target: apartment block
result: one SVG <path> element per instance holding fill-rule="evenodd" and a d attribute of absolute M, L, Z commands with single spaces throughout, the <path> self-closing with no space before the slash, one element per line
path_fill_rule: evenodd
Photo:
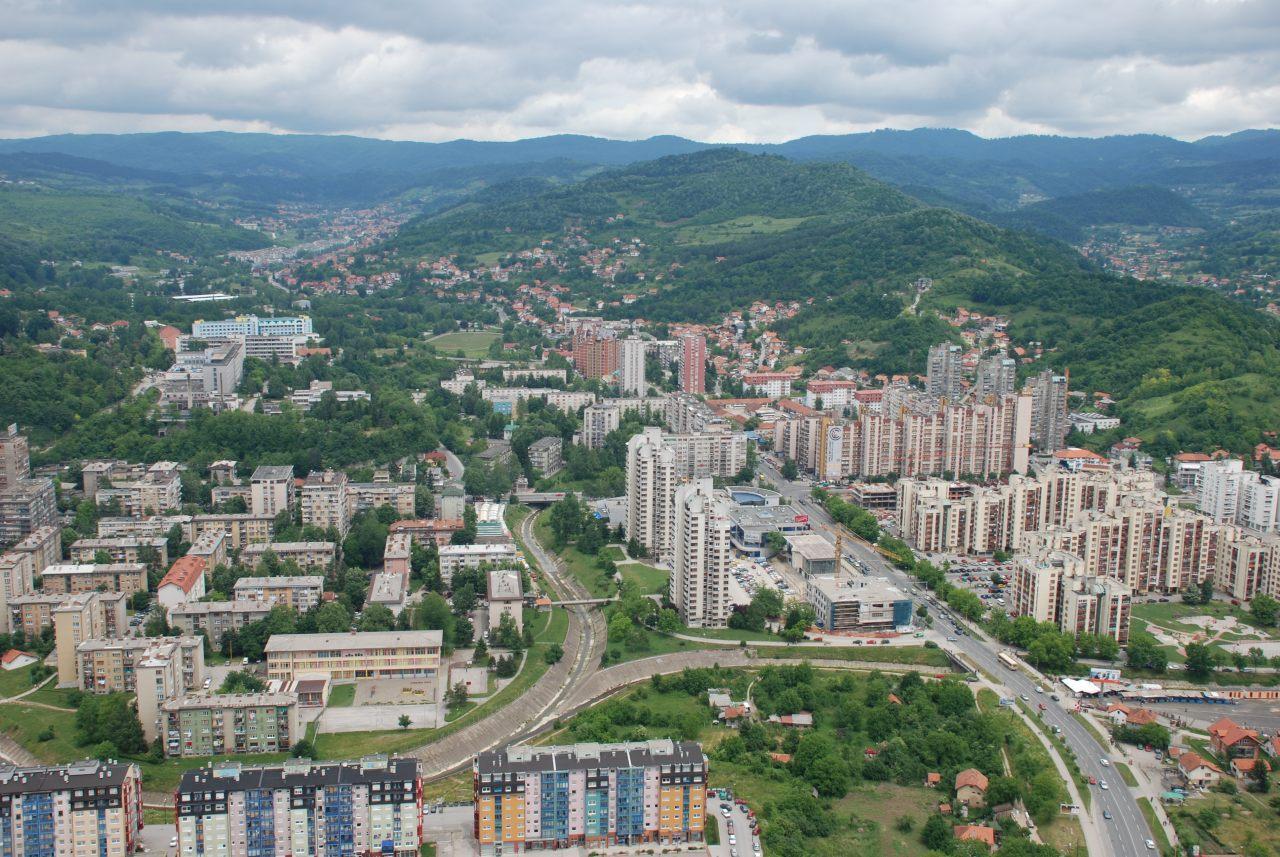
<path fill-rule="evenodd" d="M 715 494 L 711 479 L 700 479 L 676 489 L 673 500 L 672 541 L 672 572 L 670 576 L 670 597 L 680 615 L 681 621 L 691 627 L 722 627 L 726 624 L 731 604 L 729 596 L 729 569 L 732 558 L 729 533 L 731 524 L 727 504 Z"/>
<path fill-rule="evenodd" d="M 985 358 L 979 362 L 976 375 L 976 391 L 979 396 L 1002 396 L 1012 394 L 1016 388 L 1017 364 L 1015 360 L 1002 354 L 998 354 Z"/>
<path fill-rule="evenodd" d="M 514 569 L 497 569 L 488 571 L 485 601 L 487 608 L 489 633 L 498 630 L 503 615 L 511 616 L 517 630 L 523 630 L 523 597 L 521 571 Z"/>
<path fill-rule="evenodd" d="M 275 517 L 282 510 L 292 508 L 294 500 L 294 471 L 291 465 L 262 465 L 255 469 L 250 480 L 250 511 L 255 515 Z"/>
<path fill-rule="evenodd" d="M 408 594 L 408 577 L 399 573 L 382 571 L 371 576 L 366 598 L 366 605 L 379 605 L 385 607 L 398 617 L 403 612 L 406 606 Z"/>
<path fill-rule="evenodd" d="M 783 398 L 791 395 L 792 382 L 798 378 L 797 373 L 787 372 L 760 371 L 744 373 L 742 377 L 744 392 L 750 394 L 763 396 L 772 399 Z"/>
<path fill-rule="evenodd" d="M 280 692 L 247 694 L 195 694 L 165 701 L 161 707 L 164 726 L 162 733 L 166 757 L 205 757 L 214 755 L 287 752 L 302 736 L 299 722 L 297 694 Z"/>
<path fill-rule="evenodd" d="M 1111 637 L 1123 646 L 1129 640 L 1131 591 L 1124 583 L 1114 578 L 1090 576 L 1086 572 L 1086 565 L 1077 555 L 1063 551 L 1054 551 L 1037 555 L 1020 557 L 1015 566 L 1012 584 L 1011 616 L 1031 616 L 1038 622 L 1051 622 L 1065 633 L 1076 635 L 1088 633 Z"/>
<path fill-rule="evenodd" d="M 590 850 L 618 845 L 702 843 L 706 821 L 707 762 L 700 746 L 694 742 L 652 741 L 621 744 L 582 744 L 566 746 L 514 746 L 478 754 L 473 765 L 474 820 L 472 829 L 483 856 L 578 847 Z"/>
<path fill-rule="evenodd" d="M 211 340 L 226 339 L 249 336 L 307 336 L 313 333 L 312 320 L 307 316 L 288 317 L 276 316 L 261 318 L 254 315 L 243 315 L 231 319 L 211 320 L 196 320 L 192 325 L 192 337 L 201 340 Z"/>
<path fill-rule="evenodd" d="M 581 442 L 583 446 L 589 449 L 598 449 L 603 448 L 605 438 L 609 433 L 618 429 L 621 423 L 622 411 L 618 406 L 608 401 L 587 406 L 583 412 L 582 421 Z"/>
<path fill-rule="evenodd" d="M 61 561 L 62 550 L 61 527 L 54 525 L 49 525 L 37 529 L 11 547 L 12 552 L 30 555 L 34 575 L 39 576 L 47 566 Z"/>
<path fill-rule="evenodd" d="M 563 442 L 560 437 L 543 437 L 533 442 L 528 448 L 529 463 L 538 474 L 543 477 L 548 477 L 556 473 L 563 467 L 562 450 Z"/>
<path fill-rule="evenodd" d="M 693 334 L 682 337 L 681 344 L 679 375 L 679 386 L 681 391 L 689 394 L 700 395 L 706 392 L 705 378 L 706 360 L 706 341 L 702 335 Z"/>
<path fill-rule="evenodd" d="M 160 565 L 168 565 L 168 541 L 164 536 L 144 537 L 127 537 L 91 538 L 77 539 L 69 548 L 70 561 L 77 563 L 90 563 L 95 562 L 100 552 L 105 552 L 115 563 L 140 563 L 150 550 L 154 551 Z"/>
<path fill-rule="evenodd" d="M 415 485 L 408 483 L 375 483 L 349 483 L 347 491 L 353 512 L 379 508 L 383 506 L 391 506 L 400 517 L 412 517 L 415 512 Z"/>
<path fill-rule="evenodd" d="M 233 588 L 233 597 L 235 601 L 265 604 L 277 604 L 290 607 L 302 613 L 319 604 L 323 596 L 324 577 L 317 575 L 307 576 L 247 577 L 238 579 Z"/>
<path fill-rule="evenodd" d="M 674 450 L 663 443 L 663 435 L 660 429 L 646 428 L 629 440 L 627 446 L 625 535 L 643 545 L 655 557 L 669 556 L 671 541 L 672 502 L 677 484 Z"/>
<path fill-rule="evenodd" d="M 188 540 L 194 542 L 202 535 L 208 532 L 222 532 L 226 537 L 226 547 L 228 551 L 240 550 L 251 544 L 270 542 L 274 526 L 274 516 L 249 513 L 230 513 L 228 514 L 203 514 L 193 516 L 187 526 L 186 535 Z"/>
<path fill-rule="evenodd" d="M 202 631 L 209 637 L 211 645 L 216 649 L 221 648 L 226 632 L 236 632 L 251 623 L 265 619 L 274 605 L 274 602 L 242 601 L 194 601 L 179 604 L 169 609 L 168 621 L 174 630 L 185 636 L 198 636 Z"/>
<path fill-rule="evenodd" d="M 97 590 L 123 593 L 128 595 L 148 589 L 147 567 L 140 563 L 111 563 L 107 564 L 67 563 L 46 567 L 42 579 L 42 590 L 47 593 L 73 593 Z"/>
<path fill-rule="evenodd" d="M 281 542 L 259 543 L 246 546 L 241 552 L 240 557 L 241 562 L 250 568 L 257 569 L 263 562 L 265 556 L 269 551 L 281 562 L 291 561 L 304 570 L 311 569 L 327 569 L 333 564 L 336 554 L 336 546 L 334 542 L 318 541 L 316 542 Z"/>
<path fill-rule="evenodd" d="M 438 547 L 449 544 L 454 532 L 463 528 L 463 522 L 460 517 L 453 519 L 440 518 L 430 519 L 404 520 L 393 522 L 389 527 L 389 536 L 403 534 L 409 536 L 412 542 L 422 545 L 434 544 Z"/>
<path fill-rule="evenodd" d="M 129 481 L 113 480 L 111 487 L 99 487 L 94 500 L 100 505 L 118 501 L 125 517 L 138 517 L 161 515 L 181 506 L 181 488 L 180 467 L 174 462 L 156 462 L 137 478 Z"/>
<path fill-rule="evenodd" d="M 204 679 L 203 641 L 196 637 L 162 637 L 158 638 L 91 639 L 81 643 L 76 649 L 79 660 L 79 688 L 84 691 L 100 694 L 121 692 L 135 694 L 138 713 L 145 737 L 150 742 L 156 738 L 162 728 L 160 707 L 166 700 L 183 696 L 200 688 Z"/>
<path fill-rule="evenodd" d="M 183 515 L 160 516 L 156 515 L 142 518 L 111 516 L 99 518 L 97 525 L 97 538 L 149 538 L 166 537 L 174 526 L 178 526 L 180 531 L 185 534 L 191 526 L 192 516 Z"/>
<path fill-rule="evenodd" d="M 91 591 L 64 595 L 45 594 L 25 596 L 11 604 L 14 616 L 29 633 L 40 633 L 44 627 L 52 626 L 54 630 L 59 686 L 76 686 L 78 679 L 78 646 L 87 639 L 114 639 L 122 637 L 126 631 L 126 594 L 120 593 Z"/>
<path fill-rule="evenodd" d="M 6 491 L 18 486 L 20 482 L 30 477 L 29 445 L 26 436 L 19 433 L 18 424 L 9 424 L 0 437 L 0 491 Z"/>
<path fill-rule="evenodd" d="M 523 564 L 518 550 L 512 542 L 501 543 L 462 545 L 447 545 L 439 548 L 439 565 L 442 578 L 447 585 L 452 579 L 454 572 L 460 568 L 476 568 L 485 563 L 498 565 Z"/>
<path fill-rule="evenodd" d="M 1068 414 L 1069 375 L 1059 375 L 1050 370 L 1045 370 L 1031 381 L 1032 407 L 1031 439 L 1039 450 L 1050 452 L 1061 448 L 1070 429 Z"/>
<path fill-rule="evenodd" d="M 34 564 L 30 554 L 11 552 L 0 555 L 0 633 L 10 633 L 12 629 L 9 624 L 9 606 L 15 598 L 31 593 L 34 588 Z"/>
<path fill-rule="evenodd" d="M 8 765 L 0 767 L 0 854 L 39 857 L 128 857 L 140 846 L 139 835 L 143 822 L 141 772 L 137 765 L 86 760 L 58 766 L 17 767 Z"/>
<path fill-rule="evenodd" d="M 41 528 L 55 525 L 57 521 L 57 504 L 52 480 L 45 478 L 36 479 L 19 478 L 14 485 L 0 492 L 0 545 L 14 545 Z"/>
<path fill-rule="evenodd" d="M 187 556 L 199 557 L 205 562 L 206 573 L 211 573 L 214 567 L 227 563 L 228 556 L 226 532 L 217 530 L 207 530 L 199 535 L 192 543 L 187 552 Z"/>
<path fill-rule="evenodd" d="M 348 480 L 346 474 L 338 471 L 327 470 L 308 474 L 301 493 L 302 524 L 316 526 L 322 529 L 332 528 L 341 536 L 345 536 L 350 523 L 351 502 L 348 496 Z"/>
<path fill-rule="evenodd" d="M 929 349 L 927 357 L 927 373 L 926 390 L 930 396 L 952 400 L 958 399 L 963 390 L 964 369 L 963 364 L 963 350 L 960 346 L 949 343 L 941 343 Z"/>
<path fill-rule="evenodd" d="M 243 342 L 233 340 L 220 342 L 198 351 L 180 351 L 175 354 L 175 363 L 162 375 L 159 385 L 162 403 L 189 410 L 196 407 L 213 405 L 217 399 L 233 396 L 242 378 L 245 353 Z"/>
<path fill-rule="evenodd" d="M 632 337 L 621 340 L 619 347 L 618 376 L 618 385 L 623 396 L 643 396 L 646 391 L 646 346 L 643 340 Z"/>
<path fill-rule="evenodd" d="M 513 414 L 525 400 L 540 399 L 545 400 L 546 406 L 570 413 L 574 413 L 596 402 L 596 394 L 589 392 L 557 390 L 553 388 L 504 388 L 488 387 L 480 393 L 484 400 L 490 402 L 496 413 Z"/>
<path fill-rule="evenodd" d="M 389 532 L 384 545 L 383 567 L 385 572 L 402 575 L 407 579 L 411 572 L 411 566 L 413 537 L 408 531 L 402 531 Z"/>
<path fill-rule="evenodd" d="M 374 678 L 436 678 L 441 664 L 442 631 L 390 631 L 386 632 L 354 632 L 342 634 L 276 634 L 269 639 L 266 648 L 268 678 L 287 681 L 305 675 L 326 674 L 334 681 Z"/>
<path fill-rule="evenodd" d="M 422 842 L 422 792 L 416 760 L 370 756 L 356 762 L 314 763 L 304 760 L 289 760 L 278 766 L 243 767 L 237 762 L 186 771 L 175 793 L 179 855 L 323 855 L 327 857 L 418 857 Z"/>

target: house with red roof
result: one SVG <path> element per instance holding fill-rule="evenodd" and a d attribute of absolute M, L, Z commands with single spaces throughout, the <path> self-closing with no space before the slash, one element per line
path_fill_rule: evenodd
<path fill-rule="evenodd" d="M 956 802 L 971 808 L 984 806 L 986 793 L 989 783 L 988 778 L 981 772 L 976 769 L 970 768 L 958 773 L 955 780 Z"/>
<path fill-rule="evenodd" d="M 0 656 L 0 668 L 6 671 L 11 671 L 21 669 L 32 664 L 37 663 L 39 659 L 36 655 L 17 649 L 10 649 Z"/>
<path fill-rule="evenodd" d="M 1241 727 L 1229 718 L 1223 717 L 1209 727 L 1210 745 L 1214 753 L 1224 759 L 1247 758 L 1254 758 L 1263 747 L 1258 731 Z"/>
<path fill-rule="evenodd" d="M 166 610 L 183 603 L 199 600 L 205 593 L 205 573 L 207 562 L 202 556 L 186 555 L 175 561 L 157 587 L 157 600 Z"/>
<path fill-rule="evenodd" d="M 974 842 L 980 842 L 988 846 L 990 850 L 994 851 L 996 846 L 994 828 L 976 825 L 955 825 L 952 830 L 956 840 L 963 842 L 969 841 Z"/>
<path fill-rule="evenodd" d="M 1208 789 L 1221 779 L 1223 772 L 1217 765 L 1192 751 L 1184 751 L 1178 757 L 1178 768 L 1187 781 L 1189 786 L 1200 789 Z"/>

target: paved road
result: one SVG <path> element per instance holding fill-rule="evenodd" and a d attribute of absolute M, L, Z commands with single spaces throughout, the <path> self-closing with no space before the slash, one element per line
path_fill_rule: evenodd
<path fill-rule="evenodd" d="M 437 778 L 469 766 L 476 753 L 506 745 L 538 730 L 541 725 L 554 719 L 569 691 L 583 683 L 585 677 L 597 667 L 605 646 L 606 630 L 600 612 L 583 607 L 568 608 L 569 625 L 564 658 L 552 667 L 516 702 L 442 740 L 418 749 L 411 754 L 421 761 L 421 775 L 427 779 Z M 561 594 L 573 598 L 588 598 L 588 593 L 572 576 L 565 574 L 558 560 L 545 553 L 534 538 L 531 525 L 533 516 L 528 516 L 522 527 L 521 536 L 537 564 Z"/>
<path fill-rule="evenodd" d="M 1135 799 L 1112 768 L 1100 765 L 1103 750 L 1087 729 L 1060 706 L 1047 700 L 1046 723 L 1060 725 L 1065 743 L 1075 753 L 1080 769 L 1085 775 L 1116 782 L 1117 786 L 1104 791 L 1094 786 L 1092 810 L 1099 820 L 1104 809 L 1114 817 L 1108 822 L 1102 821 L 1112 853 L 1118 857 L 1132 857 L 1149 853 L 1144 843 L 1151 833 Z M 1037 681 L 1024 672 L 1007 670 L 996 660 L 997 648 L 970 635 L 958 636 L 956 642 L 944 644 L 947 648 L 964 655 L 987 673 L 1003 683 L 1013 694 L 1039 700 L 1046 697 L 1034 693 Z M 773 483 L 775 488 L 808 513 L 816 531 L 834 541 L 830 528 L 833 522 L 824 509 L 810 499 L 810 487 L 783 478 L 780 472 L 765 458 L 760 461 L 762 474 Z M 917 585 L 914 580 L 888 563 L 881 555 L 860 542 L 845 538 L 845 550 L 869 565 L 877 576 L 885 577 L 905 591 Z M 930 602 L 935 615 L 947 609 L 936 602 Z"/>

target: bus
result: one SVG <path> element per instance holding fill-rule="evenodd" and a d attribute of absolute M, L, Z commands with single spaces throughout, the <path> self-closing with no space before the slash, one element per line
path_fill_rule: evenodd
<path fill-rule="evenodd" d="M 1018 661 L 1014 656 L 1007 652 L 1000 652 L 998 655 L 998 660 L 1007 668 L 1015 670 L 1018 668 Z"/>

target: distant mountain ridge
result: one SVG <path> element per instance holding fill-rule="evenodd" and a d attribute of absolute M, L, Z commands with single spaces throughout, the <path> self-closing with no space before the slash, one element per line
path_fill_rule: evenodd
<path fill-rule="evenodd" d="M 804 137 L 778 144 L 732 144 L 743 151 L 780 155 L 795 160 L 845 161 L 897 186 L 918 185 L 943 194 L 963 205 L 1000 211 L 1017 208 L 1025 194 L 1053 197 L 1136 184 L 1196 183 L 1196 172 L 1280 159 L 1280 130 L 1252 130 L 1190 142 L 1149 134 L 1088 138 L 1031 135 L 986 139 L 966 131 L 928 128 Z M 345 136 L 164 132 L 120 135 L 72 135 L 0 140 L 0 153 L 55 153 L 174 176 L 272 179 L 304 195 L 307 181 L 329 180 L 334 198 L 366 199 L 398 193 L 442 170 L 477 169 L 557 161 L 589 166 L 616 166 L 724 146 L 667 135 L 629 141 L 574 135 L 559 135 L 506 142 L 459 140 L 441 143 L 391 141 Z"/>

